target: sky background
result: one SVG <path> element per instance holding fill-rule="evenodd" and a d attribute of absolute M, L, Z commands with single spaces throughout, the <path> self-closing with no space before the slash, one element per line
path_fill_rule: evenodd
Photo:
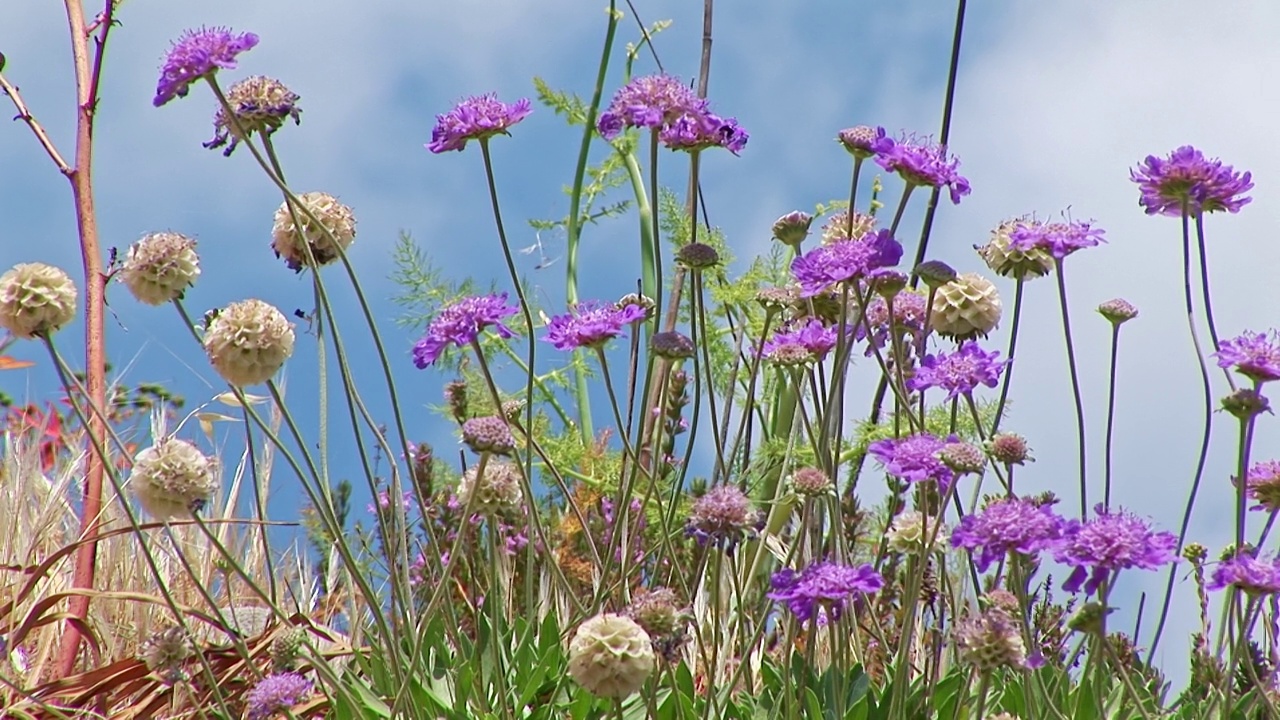
<path fill-rule="evenodd" d="M 1216 315 L 1222 336 L 1277 326 L 1274 277 L 1280 266 L 1274 230 L 1280 223 L 1280 148 L 1274 141 L 1280 62 L 1280 4 L 1229 1 L 1206 14 L 1200 4 L 1083 1 L 1070 3 L 972 3 L 966 24 L 951 143 L 974 194 L 939 211 L 929 254 L 962 270 L 986 271 L 973 249 L 1004 218 L 1031 212 L 1097 220 L 1111 242 L 1068 259 L 1067 275 L 1089 426 L 1094 494 L 1100 491 L 1109 325 L 1091 311 L 1100 301 L 1124 296 L 1142 311 L 1122 332 L 1115 498 L 1175 531 L 1194 468 L 1200 433 L 1199 377 L 1183 314 L 1179 223 L 1143 215 L 1127 173 L 1140 159 L 1189 143 L 1255 174 L 1254 202 L 1236 216 L 1214 216 L 1207 222 Z M 213 99 L 204 86 L 160 109 L 151 106 L 159 65 L 172 37 L 203 23 L 257 32 L 262 42 L 220 77 L 224 87 L 253 73 L 275 76 L 300 95 L 304 121 L 274 136 L 295 191 L 330 191 L 353 208 L 360 225 L 350 256 L 361 274 L 392 357 L 412 437 L 432 440 L 445 458 L 453 451 L 448 428 L 427 411 L 447 376 L 414 370 L 408 352 L 420 330 L 396 327 L 391 250 L 400 231 L 408 232 L 449 276 L 505 283 L 477 149 L 435 156 L 424 150 L 435 116 L 466 95 L 495 91 L 505 100 L 532 96 L 535 73 L 554 87 L 590 96 L 605 23 L 604 2 L 483 0 L 460 3 L 366 0 L 358 14 L 334 0 L 200 3 L 128 0 L 109 48 L 98 127 L 96 185 L 102 243 L 123 249 L 147 231 L 175 230 L 198 238 L 204 275 L 186 297 L 193 315 L 247 297 L 262 297 L 286 311 L 311 307 L 309 283 L 271 255 L 270 228 L 280 197 L 243 149 L 228 159 L 199 145 L 212 137 Z M 740 259 L 766 251 L 775 217 L 847 194 L 849 159 L 832 140 L 839 128 L 863 123 L 928 134 L 938 132 L 955 9 L 944 3 L 848 3 L 833 1 L 717 6 L 709 96 L 718 112 L 736 117 L 752 136 L 742 156 L 708 154 L 702 176 L 708 212 Z M 1075 506 L 1074 419 L 1053 279 L 1029 285 L 1008 427 L 1028 436 L 1038 462 L 1019 473 L 1021 490 L 1053 489 Z M 518 258 L 522 269 L 553 312 L 563 295 L 563 236 L 531 231 L 524 219 L 563 217 L 580 134 L 545 109 L 492 145 L 508 231 L 516 247 L 541 242 L 550 267 L 538 271 L 539 253 Z M 69 189 L 24 125 L 0 124 L 0 269 L 29 260 L 55 264 L 80 274 Z M 74 90 L 62 11 L 43 0 L 5 0 L 0 7 L 0 50 L 8 60 L 4 71 L 67 156 L 72 152 Z M 223 389 L 171 309 L 142 307 L 117 285 L 110 294 L 109 354 L 130 381 L 164 382 L 195 404 Z M 634 288 L 635 219 L 625 218 L 586 229 L 581 249 L 582 297 L 614 298 Z M 1204 489 L 1190 534 L 1216 554 L 1232 533 L 1230 474 L 1236 440 L 1234 420 L 1218 414 Z M 700 3 L 636 1 L 643 21 L 674 20 L 655 42 L 667 71 L 689 80 L 696 74 L 702 24 Z M 1171 678 L 1185 677 L 1185 643 L 1195 616 L 1192 587 L 1184 581 L 1160 655 Z M 298 349 L 286 372 L 296 411 L 307 414 L 316 384 L 314 347 L 299 327 Z M 0 388 L 21 401 L 46 401 L 57 393 L 46 367 L 0 374 Z M 374 368 L 355 309 L 335 270 L 329 274 L 358 367 Z M 1164 573 L 1131 573 L 1113 600 L 1131 609 L 1139 591 L 1163 589 Z M 1280 454 L 1274 419 L 1261 421 L 1253 457 L 1267 460 Z M 619 45 L 606 93 L 619 86 L 621 43 L 639 36 L 630 14 L 620 26 Z M 57 338 L 73 358 L 82 348 L 79 326 Z M 667 160 L 664 182 L 682 189 L 685 166 Z M 919 202 L 904 223 L 909 258 L 919 222 Z M 39 346 L 20 343 L 10 354 L 40 360 Z M 851 391 L 852 408 L 865 408 L 869 382 Z M 276 507 L 287 510 L 297 491 L 278 486 Z M 364 393 L 387 418 L 380 385 Z M 999 280 L 1009 310 L 1012 285 Z M 646 54 L 636 71 L 655 70 Z"/>

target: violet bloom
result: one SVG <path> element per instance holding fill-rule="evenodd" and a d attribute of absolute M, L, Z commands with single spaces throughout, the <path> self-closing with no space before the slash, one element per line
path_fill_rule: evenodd
<path fill-rule="evenodd" d="M 1093 227 L 1091 222 L 1076 221 L 1049 223 L 1042 223 L 1038 221 L 1019 222 L 1009 234 L 1009 244 L 1011 249 L 1026 251 L 1040 249 L 1050 253 L 1055 259 L 1060 260 L 1080 249 L 1096 246 L 1105 241 L 1103 237 L 1106 231 Z"/>
<path fill-rule="evenodd" d="M 1251 595 L 1270 594 L 1280 594 L 1280 558 L 1274 557 L 1269 560 L 1262 560 L 1249 553 L 1241 552 L 1229 560 L 1218 563 L 1207 586 L 1208 590 L 1217 590 L 1233 586 Z"/>
<path fill-rule="evenodd" d="M 892 302 L 892 322 L 889 313 L 889 304 L 884 297 L 876 297 L 869 305 L 866 312 L 866 324 L 871 328 L 871 338 L 870 343 L 876 347 L 883 347 L 891 337 L 891 330 L 900 337 L 914 339 L 923 331 L 924 320 L 927 315 L 927 297 L 916 292 L 906 291 L 894 296 Z M 855 329 L 856 339 L 861 340 L 866 337 L 866 331 L 860 322 Z M 870 357 L 875 351 L 869 346 L 865 354 Z M 913 343 L 908 343 L 909 351 Z"/>
<path fill-rule="evenodd" d="M 493 326 L 500 337 L 510 338 L 515 335 L 501 320 L 518 312 L 519 308 L 508 304 L 506 292 L 495 295 L 473 296 L 463 298 L 447 306 L 431 321 L 424 336 L 413 348 L 413 357 L 416 366 L 421 369 L 435 363 L 447 346 L 465 347 L 474 342 L 485 327 Z"/>
<path fill-rule="evenodd" d="M 881 230 L 857 240 L 843 240 L 823 245 L 794 259 L 791 266 L 792 273 L 800 284 L 802 297 L 812 297 L 825 291 L 836 284 L 864 276 L 875 269 L 894 266 L 901 260 L 903 249 L 887 230 Z"/>
<path fill-rule="evenodd" d="M 634 78 L 616 92 L 608 108 L 598 118 L 597 129 L 605 139 L 612 139 L 618 136 L 625 127 L 642 127 L 660 129 L 686 113 L 703 111 L 707 105 L 690 88 L 672 76 L 658 74 Z"/>
<path fill-rule="evenodd" d="M 1219 368 L 1230 368 L 1260 384 L 1270 381 L 1280 379 L 1280 335 L 1274 329 L 1267 333 L 1251 332 L 1247 331 L 1235 338 L 1221 342 L 1218 353 L 1215 353 Z"/>
<path fill-rule="evenodd" d="M 437 123 L 432 132 L 432 141 L 425 146 L 433 153 L 441 153 L 454 150 L 462 151 L 469 140 L 483 140 L 498 134 L 509 134 L 508 129 L 526 118 L 532 112 L 529 99 L 520 99 L 510 105 L 500 102 L 493 93 L 464 99 L 450 111 L 437 117 Z"/>
<path fill-rule="evenodd" d="M 900 140 L 884 137 L 875 142 L 876 162 L 888 171 L 897 173 L 907 184 L 937 188 L 947 187 L 951 201 L 956 204 L 971 191 L 969 181 L 958 173 L 959 160 L 948 154 L 947 148 L 928 139 L 921 139 L 907 136 Z"/>
<path fill-rule="evenodd" d="M 985 572 L 992 563 L 1004 557 L 1011 551 L 1031 556 L 1050 548 L 1062 537 L 1065 521 L 1053 512 L 1050 505 L 1040 505 L 1026 498 L 1004 498 L 991 503 L 980 512 L 963 517 L 952 532 L 951 543 L 953 547 L 969 549 L 979 572 Z"/>
<path fill-rule="evenodd" d="M 731 548 L 747 536 L 755 531 L 762 518 L 760 514 L 752 508 L 750 500 L 736 485 L 726 484 L 712 488 L 694 502 L 686 528 L 686 534 L 695 538 L 699 545 L 711 544 L 720 547 Z"/>
<path fill-rule="evenodd" d="M 629 304 L 620 306 L 592 301 L 578 304 L 571 312 L 553 317 L 547 325 L 547 334 L 542 338 L 560 350 L 574 350 L 580 348 L 601 348 L 610 340 L 619 336 L 625 326 L 642 321 L 647 317 L 648 311 L 641 305 Z"/>
<path fill-rule="evenodd" d="M 1203 213 L 1225 210 L 1235 214 L 1252 199 L 1242 195 L 1254 187 L 1249 172 L 1237 173 L 1231 165 L 1224 165 L 1218 158 L 1206 159 L 1201 151 L 1189 145 L 1173 150 L 1166 159 L 1149 156 L 1137 167 L 1131 170 L 1131 180 L 1139 185 L 1141 194 L 1139 202 L 1147 214 L 1180 217 L 1184 214 L 1197 217 Z"/>
<path fill-rule="evenodd" d="M 934 479 L 944 491 L 948 488 L 954 476 L 953 472 L 938 456 L 948 442 L 957 441 L 954 436 L 946 440 L 941 439 L 926 433 L 922 433 L 902 438 L 880 440 L 870 444 L 867 452 L 876 458 L 889 474 L 907 482 L 921 482 Z"/>
<path fill-rule="evenodd" d="M 820 622 L 830 619 L 839 619 L 850 602 L 854 601 L 859 595 L 876 592 L 884 586 L 883 578 L 867 563 L 858 568 L 830 562 L 819 562 L 798 573 L 790 569 L 782 569 L 771 577 L 772 590 L 767 597 L 787 606 L 799 621 L 805 622 L 815 618 Z"/>
<path fill-rule="evenodd" d="M 186 97 L 191 84 L 214 73 L 219 69 L 234 69 L 237 65 L 236 56 L 255 47 L 259 41 L 258 35 L 251 33 L 234 33 L 226 27 L 203 27 L 198 30 L 187 30 L 171 47 L 164 61 L 153 106 L 160 107 L 176 97 Z"/>
<path fill-rule="evenodd" d="M 772 338 L 764 343 L 761 354 L 763 357 L 770 358 L 782 347 L 788 345 L 797 345 L 804 348 L 812 359 L 820 361 L 837 345 L 837 330 L 833 327 L 828 327 L 816 318 L 810 318 L 806 324 L 798 327 L 794 324 L 788 324 L 776 331 Z"/>
<path fill-rule="evenodd" d="M 1086 595 L 1092 595 L 1103 581 L 1111 579 L 1114 573 L 1127 568 L 1155 569 L 1177 560 L 1176 552 L 1178 539 L 1173 533 L 1153 531 L 1147 523 L 1131 513 L 1122 510 L 1112 511 L 1099 504 L 1095 508 L 1098 517 L 1083 523 L 1075 519 L 1067 523 L 1062 540 L 1055 547 L 1054 555 L 1057 562 L 1075 567 L 1063 586 L 1064 590 L 1075 593 L 1082 588 Z"/>
<path fill-rule="evenodd" d="M 382 490 L 377 495 L 375 499 L 377 503 L 371 503 L 366 506 L 367 512 L 371 514 L 378 514 L 388 512 L 391 510 L 393 502 L 389 490 Z M 411 492 L 405 491 L 403 495 L 401 504 L 404 511 L 409 511 L 411 507 L 412 496 Z"/>
<path fill-rule="evenodd" d="M 245 696 L 249 720 L 265 720 L 280 712 L 289 710 L 307 698 L 311 692 L 313 683 L 297 672 L 285 672 L 268 675 L 256 684 Z"/>
<path fill-rule="evenodd" d="M 911 390 L 922 391 L 931 388 L 941 388 L 947 390 L 947 401 L 962 395 L 968 395 L 980 384 L 993 389 L 998 383 L 1001 373 L 1008 363 L 1008 360 L 1000 360 L 998 351 L 984 352 L 975 341 L 970 340 L 962 344 L 959 349 L 950 354 L 926 355 L 922 360 L 913 377 L 908 380 L 907 385 Z"/>
<path fill-rule="evenodd" d="M 851 154 L 856 158 L 865 159 L 876 155 L 876 149 L 886 138 L 886 132 L 884 128 L 879 126 L 873 127 L 864 125 L 860 125 L 842 130 L 837 134 L 837 141 Z"/>
<path fill-rule="evenodd" d="M 712 147 L 724 147 L 737 156 L 744 149 L 749 137 L 734 118 L 723 118 L 707 110 L 700 110 L 687 113 L 675 119 L 660 131 L 660 140 L 668 149 L 696 151 Z"/>
<path fill-rule="evenodd" d="M 1246 490 L 1249 496 L 1258 502 L 1251 510 L 1261 510 L 1276 511 L 1280 510 L 1280 461 L 1273 460 L 1255 463 L 1246 473 Z"/>

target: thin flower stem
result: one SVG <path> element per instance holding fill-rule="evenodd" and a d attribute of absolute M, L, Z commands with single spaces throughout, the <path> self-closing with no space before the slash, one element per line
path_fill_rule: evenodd
<path fill-rule="evenodd" d="M 1103 506 L 1110 509 L 1111 502 L 1114 416 L 1115 417 L 1118 353 L 1120 329 L 1121 323 L 1113 323 L 1108 380 L 1108 399 L 1105 438 L 1104 461 L 1104 493 Z"/>
<path fill-rule="evenodd" d="M 913 191 L 917 186 L 912 182 L 905 183 L 903 192 L 893 218 L 889 231 L 891 236 L 896 234 L 900 222 L 905 212 L 910 197 Z"/>
<path fill-rule="evenodd" d="M 999 430 L 1000 424 L 1003 419 L 1010 388 L 1019 328 L 1021 319 L 1023 302 L 1025 281 L 1025 277 L 1017 277 L 1015 285 L 1014 298 L 1009 341 L 1006 354 L 1008 362 L 1005 368 L 1000 393 L 992 423 L 991 435 L 995 435 Z"/>
<path fill-rule="evenodd" d="M 1250 414 L 1240 420 L 1240 432 L 1237 455 L 1238 459 L 1237 465 L 1235 489 L 1236 493 L 1235 524 L 1235 542 L 1237 550 L 1244 548 L 1244 539 L 1247 526 L 1247 514 L 1248 488 L 1247 477 L 1257 415 Z M 1255 388 L 1256 393 L 1260 388 Z"/>
<path fill-rule="evenodd" d="M 851 238 L 853 233 L 854 216 L 856 199 L 861 167 L 863 162 L 863 158 L 859 156 L 854 156 L 848 207 L 847 212 L 846 235 Z"/>
<path fill-rule="evenodd" d="M 641 243 L 642 271 L 642 286 L 654 301 L 654 318 L 660 317 L 663 304 L 663 272 L 661 254 L 660 200 L 658 176 L 659 152 L 659 128 L 655 127 L 650 132 L 649 177 L 649 197 L 652 204 L 651 211 L 650 234 L 646 236 L 642 231 Z"/>
<path fill-rule="evenodd" d="M 1202 299 L 1204 305 L 1206 323 L 1213 349 L 1216 353 L 1220 348 L 1220 344 L 1213 312 L 1207 258 L 1207 250 L 1205 240 L 1203 221 L 1203 213 L 1198 213 L 1195 219 Z M 1223 368 L 1223 373 L 1232 392 L 1237 390 L 1234 378 L 1229 368 Z"/>
<path fill-rule="evenodd" d="M 1081 519 L 1086 518 L 1088 505 L 1086 436 L 1084 410 L 1079 377 L 1071 331 L 1066 288 L 1062 258 L 1055 258 L 1056 271 L 1065 343 L 1075 406 L 1078 446 L 1079 480 Z"/>

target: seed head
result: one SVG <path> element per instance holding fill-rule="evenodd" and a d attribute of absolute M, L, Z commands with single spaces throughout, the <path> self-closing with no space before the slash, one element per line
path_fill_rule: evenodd
<path fill-rule="evenodd" d="M 321 192 L 309 192 L 299 196 L 300 204 L 294 205 L 291 213 L 288 200 L 275 212 L 273 230 L 273 248 L 277 257 L 283 259 L 288 267 L 298 273 L 307 266 L 324 266 L 339 258 L 344 250 L 352 243 L 356 231 L 354 215 L 349 207 L 339 202 L 334 196 Z M 315 216 L 315 221 L 305 212 L 304 207 Z"/>
<path fill-rule="evenodd" d="M 926 542 L 934 535 L 934 542 L 928 545 L 928 549 L 946 546 L 949 536 L 945 525 L 941 525 L 941 519 L 932 517 L 928 518 L 918 511 L 905 511 L 896 516 L 886 534 L 889 547 L 901 553 L 915 553 L 926 549 Z"/>
<path fill-rule="evenodd" d="M 142 451 L 135 457 L 129 483 L 134 494 L 150 516 L 160 521 L 189 516 L 207 503 L 217 488 L 213 462 L 191 443 L 175 438 L 167 437 Z"/>
<path fill-rule="evenodd" d="M 1042 248 L 1017 249 L 1010 246 L 1010 234 L 1023 220 L 1009 220 L 1001 223 L 993 232 L 987 244 L 974 247 L 990 269 L 1000 276 L 1021 280 L 1029 280 L 1046 275 L 1054 268 L 1053 257 Z"/>
<path fill-rule="evenodd" d="M 659 357 L 670 360 L 684 360 L 694 356 L 694 347 L 692 342 L 687 336 L 675 331 L 665 331 L 652 334 L 650 341 L 650 350 Z"/>
<path fill-rule="evenodd" d="M 1117 298 L 1104 302 L 1098 306 L 1097 310 L 1100 314 L 1114 325 L 1119 325 L 1138 316 L 1138 309 L 1130 303 L 1122 299 Z"/>
<path fill-rule="evenodd" d="M 703 243 L 695 242 L 682 246 L 676 253 L 677 262 L 688 268 L 698 270 L 713 267 L 719 264 L 720 260 L 719 255 L 715 248 Z"/>
<path fill-rule="evenodd" d="M 187 632 L 181 626 L 172 626 L 147 638 L 140 648 L 140 656 L 149 671 L 159 677 L 162 683 L 169 686 L 185 681 L 189 676 L 184 667 L 187 661 L 196 655 L 196 650 Z"/>
<path fill-rule="evenodd" d="M 625 698 L 638 691 L 653 671 L 655 659 L 650 636 L 637 622 L 623 615 L 606 613 L 594 617 L 581 624 L 570 643 L 568 670 L 573 679 L 594 695 L 607 698 Z"/>
<path fill-rule="evenodd" d="M 148 305 L 160 305 L 182 297 L 185 291 L 200 274 L 199 259 L 195 251 L 195 240 L 180 234 L 169 232 L 159 232 L 146 235 L 130 247 L 119 276 L 136 299 Z"/>
<path fill-rule="evenodd" d="M 293 326 L 278 309 L 261 300 L 251 299 L 230 304 L 214 317 L 204 335 L 203 345 L 216 371 L 228 383 L 241 387 L 262 383 L 271 379 L 292 353 L 295 339 Z"/>
<path fill-rule="evenodd" d="M 8 330 L 16 337 L 27 339 L 54 332 L 72 320 L 76 311 L 77 290 L 69 275 L 60 269 L 43 263 L 22 263 L 15 266 L 0 277 L 0 326 Z"/>
<path fill-rule="evenodd" d="M 282 126 L 287 118 L 292 118 L 296 124 L 300 124 L 301 109 L 297 104 L 300 98 L 277 80 L 264 76 L 252 76 L 234 84 L 226 91 L 226 99 L 233 112 L 229 115 L 225 107 L 219 107 L 214 119 L 215 135 L 213 139 L 204 143 L 204 147 L 211 149 L 227 145 L 222 155 L 230 156 L 239 143 L 256 133 L 264 136 L 272 134 Z"/>
<path fill-rule="evenodd" d="M 931 287 L 939 287 L 956 279 L 957 274 L 951 266 L 941 261 L 934 260 L 924 262 L 916 266 L 913 273 Z"/>
<path fill-rule="evenodd" d="M 1025 438 L 1017 434 L 1009 432 L 1002 432 L 995 435 L 987 442 L 988 450 L 993 460 L 1005 465 L 1021 465 L 1034 459 L 1029 456 L 1029 450 Z"/>
<path fill-rule="evenodd" d="M 471 506 L 476 513 L 493 514 L 518 508 L 523 500 L 523 493 L 520 482 L 520 469 L 512 463 L 499 460 L 490 460 L 484 464 L 483 476 L 479 472 L 481 464 L 471 465 L 463 474 L 457 489 L 458 498 L 464 507 Z"/>
<path fill-rule="evenodd" d="M 500 455 L 507 455 L 513 452 L 515 448 L 515 440 L 508 424 L 501 416 L 484 416 L 470 419 L 463 423 L 462 434 L 464 443 L 476 453 L 492 453 Z"/>
<path fill-rule="evenodd" d="M 793 472 L 790 479 L 792 488 L 797 494 L 813 497 L 829 493 L 834 486 L 830 477 L 823 471 L 816 467 L 802 467 Z"/>
<path fill-rule="evenodd" d="M 972 444 L 964 442 L 951 442 L 944 446 L 940 454 L 940 458 L 944 463 L 958 474 L 981 474 L 985 468 L 986 458 L 982 450 Z"/>
<path fill-rule="evenodd" d="M 813 215 L 800 211 L 792 211 L 779 218 L 772 226 L 773 238 L 784 244 L 798 248 L 808 235 L 813 219 Z"/>
<path fill-rule="evenodd" d="M 966 273 L 937 288 L 930 319 L 930 326 L 941 335 L 959 340 L 972 339 L 976 337 L 985 337 L 998 326 L 1002 312 L 1002 305 L 996 288 L 990 281 L 974 273 Z"/>

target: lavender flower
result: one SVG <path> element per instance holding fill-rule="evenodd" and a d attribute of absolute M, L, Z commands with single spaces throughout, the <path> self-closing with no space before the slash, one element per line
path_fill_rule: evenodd
<path fill-rule="evenodd" d="M 1009 361 L 997 359 L 1001 353 L 994 351 L 989 353 L 982 350 L 975 341 L 970 340 L 962 344 L 958 350 L 950 354 L 926 355 L 921 362 L 914 376 L 908 380 L 907 385 L 911 390 L 922 391 L 931 388 L 941 388 L 948 391 L 947 400 L 951 400 L 961 395 L 968 395 L 980 384 L 993 389 L 998 383 L 999 377 Z"/>
<path fill-rule="evenodd" d="M 499 337 L 512 338 L 514 334 L 501 320 L 518 312 L 518 307 L 507 304 L 507 294 L 503 294 L 465 297 L 445 307 L 430 323 L 426 333 L 413 348 L 414 363 L 420 369 L 434 364 L 448 345 L 463 347 L 473 343 L 484 328 L 494 326 Z"/>
<path fill-rule="evenodd" d="M 600 116 L 597 123 L 597 129 L 605 139 L 613 139 L 626 127 L 644 127 L 660 129 L 687 113 L 703 111 L 705 103 L 687 86 L 674 77 L 666 75 L 649 75 L 634 78 L 616 92 L 608 108 Z"/>
<path fill-rule="evenodd" d="M 1106 232 L 1093 226 L 1091 222 L 1076 221 L 1047 223 L 1036 221 L 1020 222 L 1009 234 L 1009 244 L 1012 249 L 1026 251 L 1041 249 L 1046 251 L 1059 260 L 1080 249 L 1096 246 L 1105 241 L 1102 237 Z"/>
<path fill-rule="evenodd" d="M 311 692 L 313 683 L 297 672 L 284 672 L 269 675 L 259 682 L 247 693 L 246 702 L 249 720 L 265 720 L 276 713 L 290 709 L 304 700 Z"/>
<path fill-rule="evenodd" d="M 437 123 L 432 132 L 432 141 L 425 146 L 432 152 L 437 154 L 453 150 L 462 151 L 469 140 L 483 140 L 498 134 L 509 134 L 508 129 L 526 118 L 532 112 L 529 99 L 521 99 L 510 105 L 500 102 L 493 93 L 464 99 L 447 113 L 437 116 Z"/>
<path fill-rule="evenodd" d="M 786 605 L 801 623 L 816 618 L 821 622 L 830 619 L 839 619 L 849 604 L 859 595 L 878 591 L 884 584 L 883 578 L 868 564 L 856 568 L 829 562 L 821 562 L 810 566 L 800 573 L 790 569 L 784 569 L 774 574 L 771 579 L 772 592 L 768 593 L 769 598 Z"/>
<path fill-rule="evenodd" d="M 760 519 L 759 513 L 752 509 L 749 498 L 736 486 L 727 484 L 712 488 L 694 502 L 686 530 L 687 534 L 695 538 L 700 545 L 712 544 L 718 546 L 732 547 L 754 530 Z"/>
<path fill-rule="evenodd" d="M 794 259 L 791 266 L 792 273 L 800 284 L 803 297 L 812 297 L 839 283 L 861 277 L 878 268 L 895 266 L 901 259 L 903 248 L 886 229 L 867 235 L 862 239 L 838 241 L 823 245 Z"/>
<path fill-rule="evenodd" d="M 1280 335 L 1274 329 L 1267 333 L 1245 332 L 1235 338 L 1222 342 L 1216 355 L 1219 367 L 1233 369 L 1237 372 L 1259 383 L 1280 379 Z"/>
<path fill-rule="evenodd" d="M 1127 568 L 1155 569 L 1176 560 L 1177 537 L 1173 533 L 1153 531 L 1146 522 L 1123 510 L 1111 511 L 1100 504 L 1094 508 L 1098 516 L 1088 522 L 1070 521 L 1064 529 L 1063 539 L 1056 546 L 1054 554 L 1057 561 L 1075 568 L 1063 586 L 1064 590 L 1075 593 L 1082 587 L 1086 595 L 1090 595 L 1114 573 Z"/>
<path fill-rule="evenodd" d="M 1280 594 L 1280 558 L 1274 557 L 1269 560 L 1260 559 L 1247 552 L 1240 552 L 1230 559 L 1219 563 L 1215 569 L 1207 586 L 1208 590 L 1218 590 L 1232 586 L 1250 594 Z"/>
<path fill-rule="evenodd" d="M 794 345 L 804 348 L 811 360 L 821 361 L 837 344 L 837 330 L 833 327 L 829 327 L 817 319 L 811 318 L 803 325 L 792 324 L 784 325 L 763 345 L 761 355 L 769 360 L 785 346 Z"/>
<path fill-rule="evenodd" d="M 198 30 L 188 30 L 172 45 L 164 61 L 153 106 L 160 107 L 176 97 L 185 97 L 192 83 L 211 75 L 219 69 L 233 69 L 237 66 L 236 56 L 255 47 L 259 41 L 258 35 L 251 33 L 236 34 L 226 27 L 203 27 Z"/>
<path fill-rule="evenodd" d="M 895 172 L 908 184 L 938 188 L 947 187 L 953 204 L 958 204 L 961 197 L 970 194 L 971 188 L 968 180 L 957 172 L 959 160 L 949 155 L 946 147 L 927 139 L 904 136 L 900 141 L 882 136 L 875 144 L 876 162 L 888 171 Z"/>
<path fill-rule="evenodd" d="M 876 149 L 882 141 L 886 140 L 886 130 L 882 127 L 875 127 L 860 125 L 842 130 L 837 134 L 837 141 L 850 153 L 856 158 L 863 159 L 869 158 L 876 154 Z"/>
<path fill-rule="evenodd" d="M 886 299 L 878 297 L 869 304 L 866 313 L 866 323 L 871 329 L 871 342 L 876 347 L 883 347 L 891 336 L 891 330 L 900 337 L 916 337 L 923 330 L 924 320 L 928 313 L 926 297 L 918 293 L 907 291 L 894 296 L 892 302 L 892 322 L 890 316 L 890 307 Z M 856 339 L 860 340 L 867 336 L 863 326 L 860 322 L 855 329 Z M 869 357 L 874 351 L 869 347 L 866 352 Z"/>
<path fill-rule="evenodd" d="M 685 113 L 660 130 L 660 141 L 670 149 L 695 151 L 713 147 L 724 147 L 737 156 L 744 148 L 750 136 L 734 118 L 724 118 L 705 109 Z"/>
<path fill-rule="evenodd" d="M 1166 159 L 1149 156 L 1131 172 L 1131 180 L 1139 185 L 1141 194 L 1139 203 L 1148 215 L 1162 215 L 1180 217 L 1185 213 L 1197 217 L 1203 213 L 1225 210 L 1234 214 L 1251 201 L 1250 197 L 1240 196 L 1254 187 L 1249 172 L 1237 173 L 1231 165 L 1225 165 L 1218 159 L 1206 159 L 1201 151 L 1189 145 L 1173 150 Z"/>
<path fill-rule="evenodd" d="M 868 447 L 868 452 L 878 460 L 889 474 L 908 482 L 937 481 L 942 489 L 946 490 L 954 476 L 953 472 L 938 456 L 948 442 L 955 441 L 954 437 L 945 441 L 927 433 L 923 433 L 901 438 L 884 439 L 873 443 Z"/>
<path fill-rule="evenodd" d="M 1050 548 L 1062 537 L 1066 522 L 1053 512 L 1049 505 L 1037 503 L 1025 498 L 1005 498 L 989 504 L 979 513 L 964 516 L 952 532 L 951 543 L 953 547 L 969 549 L 979 572 L 985 572 L 991 564 L 1011 552 L 1033 555 Z"/>
<path fill-rule="evenodd" d="M 599 348 L 612 339 L 620 335 L 624 326 L 642 321 L 647 317 L 648 311 L 641 305 L 630 304 L 622 306 L 597 302 L 579 303 L 571 312 L 553 317 L 547 325 L 547 333 L 544 339 L 560 350 L 572 350 L 580 348 Z"/>
<path fill-rule="evenodd" d="M 375 499 L 376 503 L 371 503 L 366 506 L 367 513 L 376 514 L 389 513 L 393 505 L 393 501 L 389 490 L 384 489 L 379 491 Z M 407 491 L 403 493 L 401 501 L 402 509 L 406 512 L 410 510 L 412 498 L 412 493 Z"/>
<path fill-rule="evenodd" d="M 1255 463 L 1246 473 L 1246 490 L 1249 496 L 1259 502 L 1251 510 L 1280 511 L 1280 461 L 1272 460 Z"/>

